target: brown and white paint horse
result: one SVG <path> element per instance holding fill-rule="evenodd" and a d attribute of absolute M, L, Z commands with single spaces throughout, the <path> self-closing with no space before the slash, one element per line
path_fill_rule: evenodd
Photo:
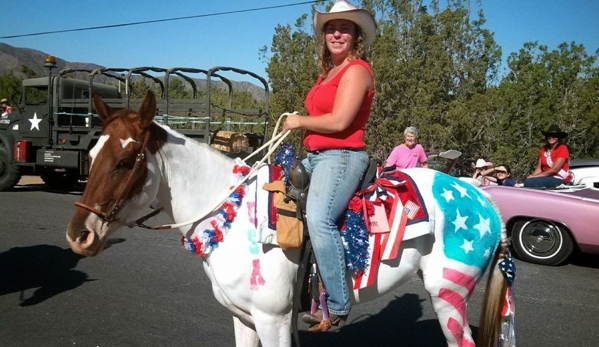
<path fill-rule="evenodd" d="M 215 298 L 232 312 L 237 346 L 291 346 L 292 301 L 299 256 L 298 251 L 284 251 L 278 247 L 257 243 L 256 230 L 257 221 L 252 219 L 252 201 L 240 203 L 236 218 L 215 248 L 204 248 L 214 238 L 206 237 L 206 232 L 217 219 L 212 209 L 229 196 L 231 187 L 239 181 L 235 171 L 240 164 L 205 144 L 199 143 L 153 121 L 156 110 L 156 97 L 149 91 L 138 112 L 126 109 L 112 110 L 95 94 L 94 105 L 104 125 L 99 141 L 90 153 L 92 165 L 88 182 L 67 229 L 67 239 L 74 251 L 85 256 L 94 256 L 101 252 L 109 236 L 120 227 L 132 224 L 143 215 L 142 211 L 156 200 L 176 224 L 193 220 L 203 211 L 208 214 L 207 218 L 179 228 L 184 237 L 195 240 L 188 247 L 202 255 L 205 270 L 212 283 Z M 362 302 L 374 299 L 390 291 L 420 272 L 449 347 L 474 346 L 466 314 L 467 302 L 486 269 L 491 264 L 479 334 L 479 346 L 497 346 L 499 332 L 501 303 L 506 290 L 506 279 L 496 265 L 506 252 L 505 228 L 490 200 L 481 190 L 444 174 L 429 169 L 415 169 L 408 171 L 419 190 L 429 214 L 430 237 L 419 237 L 404 241 L 395 260 L 381 262 L 374 285 L 362 290 L 351 291 L 352 302 Z M 348 284 L 354 280 L 348 275 Z"/>

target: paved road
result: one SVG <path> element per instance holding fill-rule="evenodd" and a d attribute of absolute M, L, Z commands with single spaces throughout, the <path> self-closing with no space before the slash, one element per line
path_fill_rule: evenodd
<path fill-rule="evenodd" d="M 80 192 L 61 193 L 45 191 L 40 184 L 17 187 L 9 192 L 0 193 L 0 346 L 71 346 L 94 347 L 145 346 L 234 346 L 232 323 L 227 311 L 218 304 L 212 296 L 208 279 L 203 272 L 200 260 L 181 249 L 177 231 L 156 232 L 139 229 L 126 229 L 117 234 L 105 252 L 96 258 L 82 258 L 71 252 L 65 240 L 64 231 Z M 572 263 L 559 267 L 546 267 L 517 262 L 517 338 L 519 347 L 597 346 L 599 339 L 599 257 L 579 257 Z M 418 279 L 414 279 L 394 292 L 378 300 L 355 307 L 350 316 L 350 325 L 336 333 L 317 334 L 301 331 L 302 346 L 445 346 L 444 340 L 428 299 Z M 484 286 L 479 285 L 469 306 L 471 327 L 476 331 Z M 159 218 L 156 223 L 167 222 Z"/>

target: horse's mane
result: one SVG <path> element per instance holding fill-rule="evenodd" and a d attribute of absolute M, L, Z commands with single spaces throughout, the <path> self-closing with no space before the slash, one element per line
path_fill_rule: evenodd
<path fill-rule="evenodd" d="M 172 144 L 180 144 L 185 146 L 190 151 L 193 156 L 209 156 L 211 160 L 223 161 L 223 163 L 232 160 L 221 152 L 213 148 L 206 143 L 197 141 L 185 135 L 180 133 L 166 125 L 154 122 L 157 126 L 164 130 L 167 134 L 166 142 Z"/>

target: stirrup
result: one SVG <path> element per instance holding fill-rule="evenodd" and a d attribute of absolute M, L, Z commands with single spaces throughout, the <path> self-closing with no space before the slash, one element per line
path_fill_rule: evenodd
<path fill-rule="evenodd" d="M 323 332 L 329 330 L 334 326 L 339 328 L 344 326 L 346 322 L 348 315 L 344 315 L 340 316 L 335 314 L 330 313 L 327 320 L 324 319 L 321 309 L 314 314 L 307 314 L 302 317 L 303 321 L 310 324 L 309 331 L 316 332 Z"/>

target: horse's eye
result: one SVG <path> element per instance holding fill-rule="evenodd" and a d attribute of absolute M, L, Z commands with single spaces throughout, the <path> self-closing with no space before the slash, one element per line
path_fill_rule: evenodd
<path fill-rule="evenodd" d="M 120 170 L 131 169 L 133 166 L 133 161 L 129 158 L 124 158 L 126 159 L 121 159 L 117 164 L 115 168 L 115 170 Z"/>

